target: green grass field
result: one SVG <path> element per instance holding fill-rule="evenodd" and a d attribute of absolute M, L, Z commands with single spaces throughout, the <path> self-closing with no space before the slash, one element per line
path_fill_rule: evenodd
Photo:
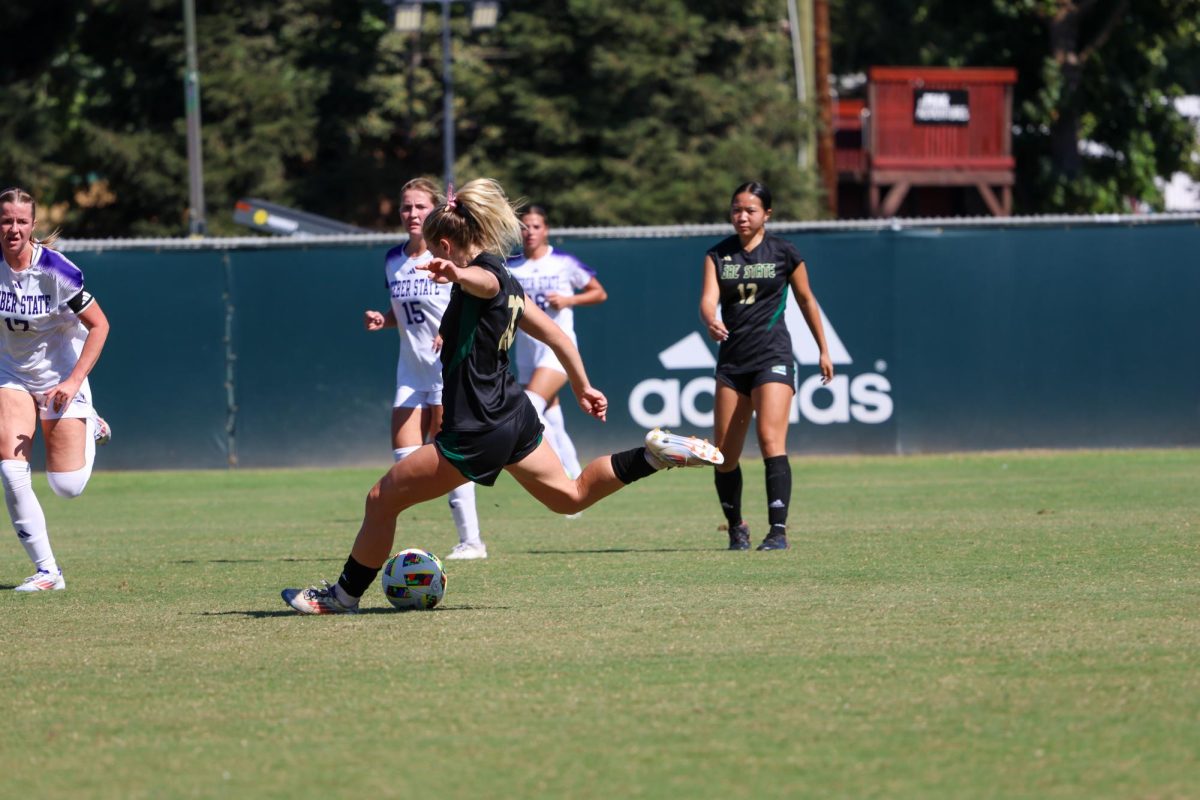
<path fill-rule="evenodd" d="M 377 470 L 98 473 L 84 498 L 63 502 L 37 483 L 69 589 L 35 596 L 0 591 L 0 711 L 0 796 L 7 798 L 335 797 L 524 798 L 696 798 L 891 797 L 1200 798 L 1200 451 L 1168 451 L 797 459 L 791 521 L 793 549 L 779 553 L 728 553 L 708 470 L 675 471 L 643 481 L 569 522 L 541 508 L 508 478 L 479 494 L 479 511 L 492 557 L 486 562 L 449 562 L 449 594 L 434 612 L 393 613 L 376 587 L 358 617 L 302 618 L 281 604 L 279 589 L 337 577 Z M 448 511 L 440 500 L 402 516 L 396 544 L 446 552 L 455 540 Z M 765 530 L 761 463 L 745 463 L 747 515 L 756 541 Z M 14 535 L 0 550 L 0 586 L 12 587 L 31 571 Z"/>

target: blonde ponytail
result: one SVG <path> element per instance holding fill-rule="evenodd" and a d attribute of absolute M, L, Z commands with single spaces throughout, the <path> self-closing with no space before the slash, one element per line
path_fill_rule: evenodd
<path fill-rule="evenodd" d="M 520 206 L 510 201 L 499 183 L 491 179 L 475 179 L 464 185 L 444 204 L 435 209 L 424 221 L 423 232 L 426 241 L 435 241 L 444 238 L 461 247 L 475 247 L 504 259 L 520 245 L 522 226 L 516 211 Z"/>

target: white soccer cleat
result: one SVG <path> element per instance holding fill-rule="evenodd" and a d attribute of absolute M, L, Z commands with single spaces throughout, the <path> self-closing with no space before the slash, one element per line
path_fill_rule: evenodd
<path fill-rule="evenodd" d="M 358 614 L 359 604 L 345 605 L 339 601 L 333 587 L 326 581 L 322 581 L 323 587 L 312 587 L 305 589 L 292 588 L 284 589 L 281 593 L 282 599 L 295 610 L 302 614 L 318 615 L 329 614 Z"/>
<path fill-rule="evenodd" d="M 16 586 L 13 590 L 17 592 L 30 592 L 54 590 L 62 590 L 67 587 L 61 570 L 53 573 L 39 569 L 35 574 L 25 579 L 20 585 Z"/>
<path fill-rule="evenodd" d="M 93 432 L 95 443 L 99 446 L 103 446 L 107 444 L 111 441 L 112 431 L 108 423 L 101 417 L 93 412 L 92 418 L 94 423 Z"/>
<path fill-rule="evenodd" d="M 666 467 L 681 467 L 719 465 L 724 462 L 724 457 L 718 448 L 707 441 L 694 437 L 677 435 L 657 428 L 646 434 L 645 445 L 652 456 Z"/>
<path fill-rule="evenodd" d="M 445 557 L 446 560 L 467 560 L 486 559 L 488 556 L 486 546 L 483 542 L 475 543 L 462 542 L 456 545 Z"/>

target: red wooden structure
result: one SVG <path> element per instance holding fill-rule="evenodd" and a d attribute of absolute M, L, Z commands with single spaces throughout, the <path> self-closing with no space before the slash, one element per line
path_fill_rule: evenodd
<path fill-rule="evenodd" d="M 873 216 L 894 216 L 912 190 L 924 187 L 974 187 L 993 216 L 1011 215 L 1015 163 L 1011 153 L 1011 103 L 1016 70 L 1005 68 L 907 68 L 879 67 L 869 70 L 867 101 L 840 100 L 836 119 L 836 161 L 841 181 L 866 186 L 868 211 Z M 854 132 L 859 131 L 860 150 L 854 152 Z"/>

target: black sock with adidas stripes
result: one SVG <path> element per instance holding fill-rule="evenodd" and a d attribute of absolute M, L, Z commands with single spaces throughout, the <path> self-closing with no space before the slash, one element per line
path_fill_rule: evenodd
<path fill-rule="evenodd" d="M 771 527 L 770 534 L 785 534 L 792 488 L 792 477 L 790 464 L 786 455 L 764 458 L 766 490 L 768 506 L 768 520 Z"/>
<path fill-rule="evenodd" d="M 714 479 L 717 495 L 728 524 L 730 528 L 742 523 L 742 511 L 741 504 L 743 485 L 742 473 L 739 466 L 731 471 L 725 472 L 714 470 Z"/>

